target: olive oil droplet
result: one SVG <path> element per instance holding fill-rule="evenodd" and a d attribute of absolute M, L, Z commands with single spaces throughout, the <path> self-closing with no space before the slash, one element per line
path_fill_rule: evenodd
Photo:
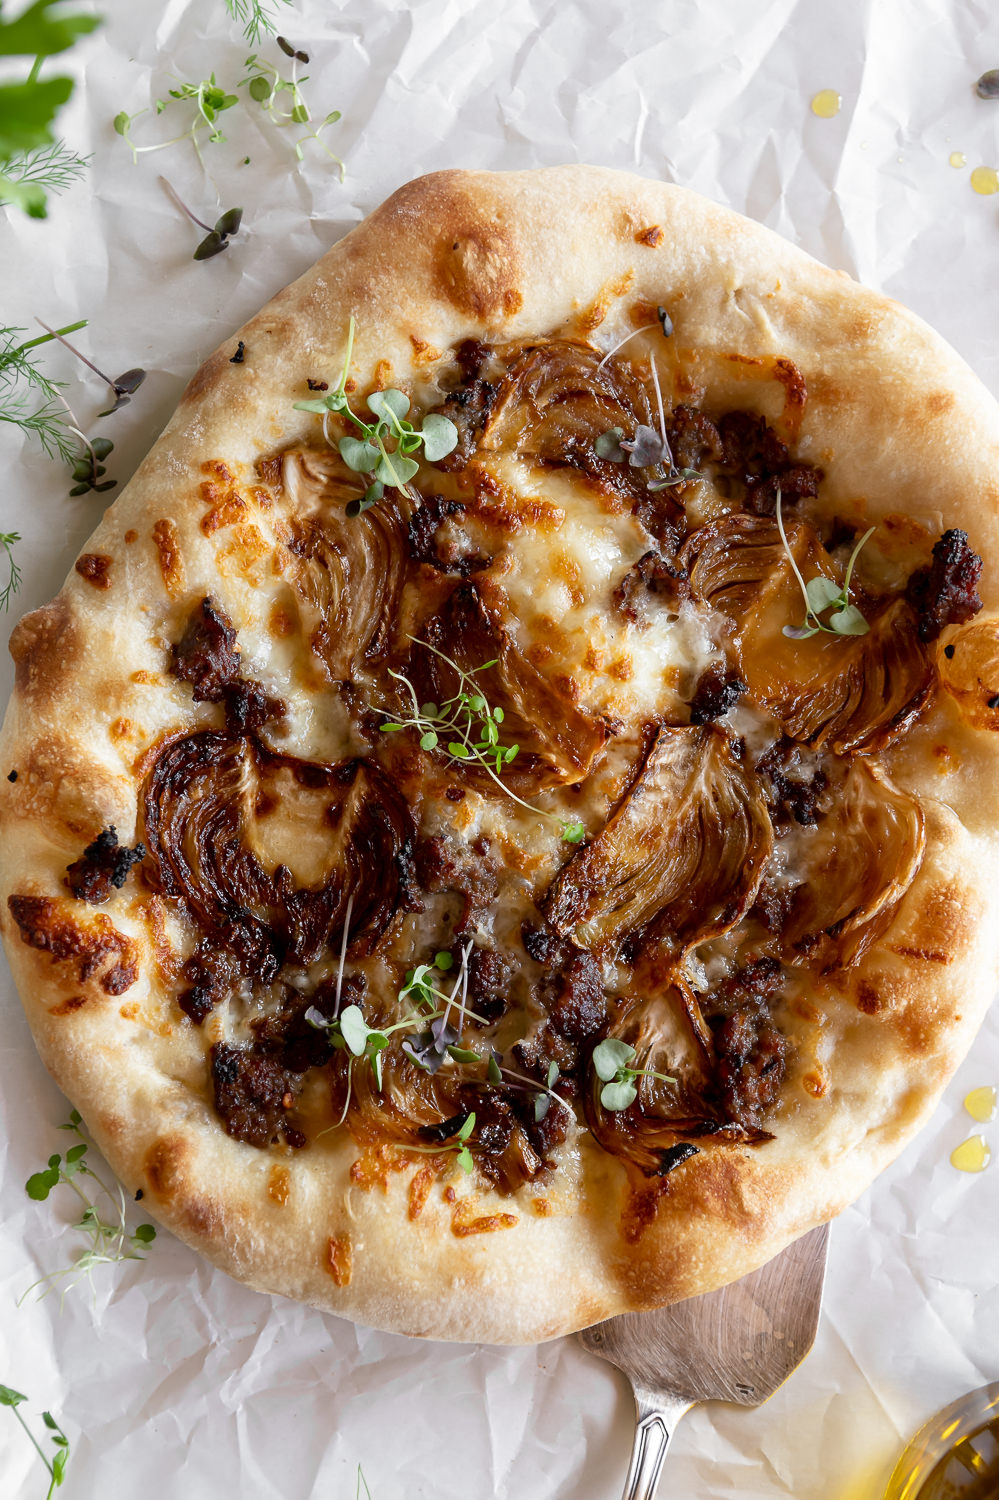
<path fill-rule="evenodd" d="M 960 1171 L 975 1173 L 982 1171 L 988 1166 L 991 1158 L 991 1152 L 983 1136 L 977 1135 L 968 1138 L 953 1151 L 950 1158 L 951 1164 Z"/>
<path fill-rule="evenodd" d="M 997 1103 L 997 1089 L 989 1085 L 974 1089 L 968 1093 L 964 1100 L 964 1107 L 973 1119 L 981 1123 L 989 1123 L 995 1118 Z"/>
<path fill-rule="evenodd" d="M 823 89 L 814 95 L 811 101 L 811 111 L 820 118 L 833 118 L 839 113 L 842 102 L 841 94 L 832 89 Z"/>
<path fill-rule="evenodd" d="M 972 171 L 970 179 L 973 190 L 982 195 L 992 195 L 999 189 L 999 173 L 992 167 L 979 166 Z"/>
<path fill-rule="evenodd" d="M 967 158 L 964 152 L 954 151 L 949 155 L 949 164 L 954 168 L 963 168 L 967 163 Z"/>

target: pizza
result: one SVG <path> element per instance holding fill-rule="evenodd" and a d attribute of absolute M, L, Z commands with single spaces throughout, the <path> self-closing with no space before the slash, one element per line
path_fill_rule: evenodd
<path fill-rule="evenodd" d="M 999 884 L 999 413 L 960 359 L 916 317 L 746 220 L 684 190 L 601 169 L 575 167 L 517 174 L 444 172 L 409 183 L 221 347 L 194 376 L 173 419 L 77 560 L 59 596 L 15 628 L 16 687 L 0 740 L 3 937 L 41 1055 L 123 1181 L 166 1226 L 240 1280 L 378 1327 L 439 1338 L 525 1343 L 712 1289 L 749 1271 L 856 1198 L 924 1122 L 979 1025 L 996 980 Z"/>

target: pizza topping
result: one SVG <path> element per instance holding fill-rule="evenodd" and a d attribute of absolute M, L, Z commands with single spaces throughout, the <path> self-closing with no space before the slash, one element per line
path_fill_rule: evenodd
<path fill-rule="evenodd" d="M 168 745 L 157 758 L 144 788 L 145 830 L 160 887 L 166 895 L 179 897 L 218 951 L 234 954 L 244 972 L 288 962 L 310 963 L 341 938 L 349 903 L 353 905 L 352 948 L 359 953 L 372 952 L 398 910 L 410 906 L 412 818 L 404 799 L 374 763 L 352 760 L 330 767 L 270 753 L 253 738 L 205 730 Z"/>
<path fill-rule="evenodd" d="M 788 546 L 781 511 L 781 493 L 778 489 L 776 504 L 776 518 L 782 544 L 803 596 L 805 605 L 805 617 L 800 625 L 784 625 L 783 634 L 789 638 L 802 640 L 822 631 L 835 635 L 862 635 L 868 632 L 869 626 L 863 614 L 849 599 L 850 583 L 854 567 L 859 553 L 876 528 L 870 527 L 855 545 L 849 558 L 842 587 L 838 591 L 834 581 L 823 574 L 818 574 L 806 583 L 799 571 L 792 552 Z M 828 612 L 828 620 L 823 622 L 821 615 Z"/>
<path fill-rule="evenodd" d="M 777 1105 L 785 1073 L 787 1040 L 770 1017 L 768 1003 L 778 994 L 782 980 L 780 965 L 772 959 L 761 959 L 723 983 L 706 1002 L 707 1019 L 712 1032 L 716 1058 L 711 1093 L 725 1119 L 751 1129 L 760 1127 L 765 1114 Z"/>
<path fill-rule="evenodd" d="M 487 713 L 513 744 L 496 759 L 500 749 L 484 723 L 481 736 L 486 743 L 477 746 L 468 733 L 447 740 L 447 751 L 462 763 L 462 769 L 479 784 L 496 781 L 501 770 L 504 789 L 519 794 L 583 781 L 607 738 L 607 727 L 577 704 L 567 685 L 547 679 L 517 648 L 503 621 L 505 597 L 497 587 L 466 582 L 455 587 L 442 610 L 427 622 L 411 653 L 406 683 L 414 703 L 453 706 L 472 721 Z M 484 674 L 482 683 L 468 679 Z M 454 751 L 459 743 L 465 753 Z"/>
<path fill-rule="evenodd" d="M 663 609 L 677 611 L 690 596 L 686 573 L 654 549 L 646 552 L 629 570 L 614 590 L 613 603 L 627 619 L 634 623 L 647 626 L 652 618 L 650 607 L 653 598 Z"/>
<path fill-rule="evenodd" d="M 407 525 L 407 541 L 411 559 L 442 572 L 465 574 L 483 569 L 489 565 L 489 559 L 468 550 L 468 541 L 457 528 L 448 523 L 465 513 L 463 502 L 433 494 L 421 497 L 421 503 L 412 515 Z"/>
<path fill-rule="evenodd" d="M 925 819 L 916 800 L 893 785 L 882 770 L 858 757 L 841 768 L 842 778 L 832 789 L 816 828 L 803 828 L 788 844 L 786 877 L 778 883 L 790 889 L 779 924 L 780 951 L 799 963 L 804 959 L 825 969 L 855 963 L 884 930 L 894 910 L 921 866 L 925 844 Z"/>
<path fill-rule="evenodd" d="M 190 615 L 181 640 L 170 648 L 170 670 L 173 675 L 192 684 L 194 701 L 220 702 L 226 690 L 239 676 L 241 663 L 239 648 L 236 642 L 236 631 L 225 612 L 209 597 L 205 597 Z"/>
<path fill-rule="evenodd" d="M 814 530 L 802 521 L 789 522 L 784 529 L 786 548 L 778 524 L 765 518 L 734 514 L 696 530 L 682 548 L 681 561 L 688 569 L 694 594 L 729 617 L 734 628 L 733 644 L 739 671 L 753 699 L 779 720 L 786 736 L 840 753 L 880 748 L 900 736 L 924 706 L 933 684 L 933 668 L 918 640 L 915 615 L 905 599 L 890 597 L 870 609 L 869 631 L 860 637 L 842 637 L 819 631 L 806 640 L 788 639 L 784 625 L 794 614 L 800 593 L 795 572 L 825 578 L 834 589 L 836 568 Z"/>
<path fill-rule="evenodd" d="M 133 865 L 140 863 L 146 856 L 146 847 L 139 841 L 132 850 L 119 844 L 115 825 L 110 825 L 85 849 L 82 857 L 68 866 L 66 883 L 76 897 L 97 906 L 111 898 L 112 890 L 122 888 Z"/>
<path fill-rule="evenodd" d="M 462 909 L 454 927 L 455 935 L 461 937 L 473 929 L 492 903 L 497 893 L 497 861 L 490 853 L 487 841 L 479 839 L 471 845 L 447 835 L 436 835 L 418 840 L 414 853 L 415 878 L 419 886 L 428 893 L 454 893 L 462 898 Z"/>
<path fill-rule="evenodd" d="M 982 568 L 982 559 L 970 548 L 967 533 L 953 528 L 944 532 L 934 546 L 931 563 L 915 572 L 909 581 L 905 595 L 917 613 L 919 639 L 923 642 L 935 640 L 947 625 L 965 623 L 981 610 L 982 602 L 976 591 Z"/>
<path fill-rule="evenodd" d="M 738 758 L 733 740 L 715 727 L 655 727 L 630 787 L 601 833 L 564 866 L 541 904 L 549 925 L 556 933 L 589 950 L 630 938 L 630 952 L 679 951 L 733 926 L 750 906 L 774 842 L 759 778 Z"/>
<path fill-rule="evenodd" d="M 322 515 L 294 521 L 288 547 L 292 558 L 286 572 L 298 597 L 303 624 L 311 646 L 334 682 L 352 682 L 360 670 L 368 669 L 384 655 L 390 644 L 405 571 L 405 528 L 397 505 L 386 503 L 368 511 L 361 520 L 348 521 L 344 506 L 328 505 Z"/>
<path fill-rule="evenodd" d="M 745 491 L 744 503 L 747 510 L 757 515 L 771 517 L 775 515 L 778 495 L 794 500 L 817 497 L 822 471 L 814 466 L 794 462 L 787 447 L 762 417 L 747 411 L 731 411 L 718 420 L 717 428 L 722 446 L 722 469 L 743 484 Z"/>
<path fill-rule="evenodd" d="M 223 1041 L 212 1045 L 210 1056 L 215 1107 L 229 1135 L 256 1147 L 265 1147 L 282 1138 L 288 1145 L 300 1147 L 305 1144 L 305 1136 L 290 1123 L 288 1118 L 301 1086 L 301 1077 L 280 1066 L 278 1062 L 259 1050 L 232 1046 Z"/>
<path fill-rule="evenodd" d="M 691 725 L 703 725 L 721 717 L 737 704 L 740 698 L 747 690 L 747 685 L 738 674 L 731 671 L 722 660 L 709 665 L 699 678 L 690 706 Z"/>
<path fill-rule="evenodd" d="M 792 820 L 800 825 L 814 825 L 818 820 L 818 801 L 826 787 L 828 778 L 816 760 L 791 740 L 785 737 L 771 745 L 756 762 L 756 771 L 762 780 L 774 829 L 786 828 Z"/>

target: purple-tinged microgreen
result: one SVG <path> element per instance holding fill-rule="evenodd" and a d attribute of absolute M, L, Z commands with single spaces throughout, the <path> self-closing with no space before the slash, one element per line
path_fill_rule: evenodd
<path fill-rule="evenodd" d="M 327 156 L 340 167 L 341 182 L 346 174 L 343 161 L 330 151 L 321 137 L 321 132 L 341 119 L 341 111 L 333 110 L 320 121 L 315 122 L 300 86 L 308 81 L 308 74 L 300 78 L 297 71 L 298 61 L 308 62 L 308 54 L 294 48 L 281 36 L 276 39 L 282 52 L 292 60 L 291 77 L 285 78 L 275 66 L 255 54 L 246 59 L 247 76 L 240 81 L 239 87 L 247 86 L 250 97 L 259 104 L 275 126 L 282 128 L 312 124 L 314 128 L 294 141 L 295 154 L 299 161 L 304 160 L 304 143 L 314 139 Z"/>
<path fill-rule="evenodd" d="M 594 442 L 594 451 L 597 457 L 605 461 L 620 463 L 627 461 L 630 467 L 645 468 L 665 467 L 668 473 L 664 479 L 648 482 L 646 487 L 651 493 L 689 482 L 703 477 L 698 470 L 686 468 L 680 469 L 676 466 L 666 433 L 664 405 L 656 362 L 652 357 L 650 367 L 657 400 L 659 429 L 640 423 L 631 439 L 626 438 L 623 427 L 615 426 L 599 435 Z M 658 311 L 669 320 L 663 308 Z M 668 332 L 672 331 L 671 323 Z"/>
<path fill-rule="evenodd" d="M 46 1500 L 52 1500 L 55 1489 L 61 1487 L 64 1481 L 70 1454 L 70 1444 L 64 1432 L 49 1411 L 42 1411 L 42 1421 L 56 1450 L 50 1458 L 41 1447 L 35 1436 L 25 1422 L 17 1408 L 28 1399 L 25 1395 L 5 1385 L 0 1384 L 0 1405 L 11 1409 L 50 1475 L 50 1482 Z"/>
<path fill-rule="evenodd" d="M 601 369 L 608 360 L 622 347 L 636 337 L 657 327 L 658 326 L 667 338 L 673 334 L 673 323 L 665 307 L 657 305 L 657 322 L 647 324 L 633 330 L 621 338 L 608 350 L 603 355 L 597 366 L 597 370 Z"/>
<path fill-rule="evenodd" d="M 95 1266 L 142 1258 L 157 1234 L 153 1225 L 146 1223 L 129 1232 L 126 1221 L 126 1201 L 123 1189 L 117 1182 L 112 1190 L 86 1159 L 90 1144 L 82 1133 L 82 1117 L 74 1108 L 67 1123 L 58 1128 L 76 1134 L 79 1140 L 62 1155 L 51 1155 L 46 1167 L 29 1178 L 25 1186 L 28 1197 L 41 1203 L 58 1185 L 68 1185 L 84 1203 L 83 1216 L 72 1226 L 87 1236 L 89 1244 L 66 1270 L 50 1273 L 34 1282 L 18 1300 L 18 1305 L 38 1286 L 46 1285 L 45 1296 L 58 1280 L 72 1278 L 62 1290 L 63 1296 L 85 1276 L 90 1278 Z M 105 1219 L 95 1200 L 89 1197 L 80 1185 L 80 1178 L 92 1180 L 115 1208 L 118 1217 L 112 1221 Z"/>
<path fill-rule="evenodd" d="M 546 1080 L 543 1084 L 509 1068 L 504 1063 L 500 1054 L 492 1052 L 490 1056 L 487 1077 L 489 1082 L 508 1086 L 535 1096 L 535 1120 L 539 1121 L 544 1118 L 552 1100 L 569 1115 L 574 1117 L 573 1108 L 553 1088 L 559 1077 L 558 1065 L 550 1062 L 546 1076 Z M 540 1108 L 542 1098 L 546 1101 L 544 1107 Z"/>
<path fill-rule="evenodd" d="M 585 828 L 581 820 L 564 820 L 521 799 L 501 779 L 503 770 L 513 762 L 519 752 L 519 744 L 505 745 L 500 740 L 500 727 L 505 719 L 502 706 L 491 707 L 476 678 L 480 674 L 497 665 L 497 658 L 466 672 L 451 658 L 429 643 L 410 637 L 414 644 L 424 647 L 450 666 L 459 678 L 457 693 L 439 705 L 430 702 L 421 704 L 413 684 L 405 675 L 390 668 L 390 675 L 401 683 L 410 700 L 412 712 L 408 717 L 388 720 L 380 726 L 381 732 L 392 733 L 412 729 L 418 733 L 421 748 L 428 753 L 437 750 L 447 754 L 454 763 L 479 766 L 503 792 L 521 807 L 558 826 L 564 842 L 581 843 L 585 836 Z"/>
<path fill-rule="evenodd" d="M 558 1079 L 560 1070 L 557 1063 L 553 1060 L 549 1065 L 546 1075 L 546 1092 L 539 1094 L 535 1101 L 534 1114 L 536 1123 L 540 1123 L 546 1116 L 549 1110 L 554 1086 Z"/>
<path fill-rule="evenodd" d="M 592 1065 L 597 1077 L 603 1084 L 600 1094 L 601 1106 L 610 1111 L 622 1111 L 633 1103 L 637 1096 L 638 1089 L 635 1080 L 645 1076 L 657 1078 L 669 1084 L 675 1084 L 677 1080 L 673 1077 L 651 1069 L 637 1069 L 630 1066 L 631 1061 L 636 1055 L 636 1047 L 613 1037 L 598 1043 L 592 1054 Z"/>
<path fill-rule="evenodd" d="M 62 332 L 51 329 L 46 323 L 36 317 L 36 321 L 45 331 L 49 338 L 57 340 L 94 373 L 107 385 L 113 398 L 113 405 L 107 410 L 98 414 L 101 417 L 111 415 L 121 407 L 129 403 L 132 395 L 138 390 L 146 378 L 147 372 L 143 369 L 136 367 L 127 370 L 117 377 L 110 378 L 86 356 L 65 338 Z"/>
<path fill-rule="evenodd" d="M 801 625 L 784 625 L 783 636 L 798 640 L 807 639 L 820 632 L 840 636 L 859 636 L 868 633 L 870 627 L 862 612 L 849 601 L 850 585 L 855 564 L 860 551 L 877 527 L 870 527 L 855 545 L 848 561 L 843 586 L 837 589 L 835 581 L 824 575 L 817 575 L 806 582 L 797 565 L 787 540 L 782 515 L 781 494 L 778 488 L 776 503 L 776 519 L 783 548 L 801 590 L 805 604 L 805 615 Z M 820 617 L 827 610 L 831 611 L 826 623 Z"/>
<path fill-rule="evenodd" d="M 294 403 L 294 409 L 322 415 L 325 437 L 332 444 L 328 427 L 329 413 L 339 413 L 354 424 L 362 436 L 343 436 L 336 445 L 346 465 L 355 472 L 367 475 L 372 481 L 363 498 L 347 503 L 346 514 L 352 517 L 362 513 L 381 498 L 386 486 L 404 490 L 418 471 L 420 464 L 411 456 L 422 444 L 425 460 L 434 464 L 452 451 L 458 442 L 457 429 L 449 419 L 433 413 L 427 415 L 418 429 L 407 419 L 411 404 L 403 392 L 391 388 L 375 392 L 367 399 L 367 406 L 377 420 L 373 423 L 366 422 L 351 409 L 346 391 L 356 326 L 352 315 L 349 322 L 347 347 L 340 378 L 335 388 L 315 400 Z"/>
<path fill-rule="evenodd" d="M 226 9 L 232 18 L 243 25 L 243 34 L 250 43 L 255 45 L 259 43 L 263 33 L 275 33 L 276 24 L 271 12 L 272 6 L 264 0 L 225 0 Z M 281 0 L 286 5 L 292 4 L 294 0 Z"/>
<path fill-rule="evenodd" d="M 207 231 L 205 236 L 199 243 L 192 257 L 196 262 L 206 260 L 229 248 L 229 239 L 238 233 L 241 225 L 243 211 L 241 207 L 225 210 L 212 227 L 204 222 L 191 211 L 165 177 L 160 176 L 158 180 L 172 200 L 193 223 Z"/>

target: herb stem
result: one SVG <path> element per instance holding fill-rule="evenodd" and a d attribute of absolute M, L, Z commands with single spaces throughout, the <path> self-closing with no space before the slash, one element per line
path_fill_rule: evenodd
<path fill-rule="evenodd" d="M 48 327 L 41 319 L 36 316 L 36 320 L 42 328 L 46 330 L 47 338 L 59 341 L 109 386 L 113 388 L 113 382 L 88 358 L 77 349 L 59 332 Z M 80 323 L 77 327 L 86 325 Z"/>
<path fill-rule="evenodd" d="M 28 1426 L 21 1416 L 17 1405 L 12 1405 L 11 1410 L 32 1443 L 54 1481 L 55 1475 L 52 1465 Z"/>
<path fill-rule="evenodd" d="M 348 900 L 344 923 L 338 969 L 335 997 L 336 1016 L 340 1014 L 342 986 L 348 939 L 348 933 L 353 903 L 353 891 Z"/>
<path fill-rule="evenodd" d="M 598 371 L 603 368 L 604 364 L 627 342 L 645 332 L 653 329 L 658 325 L 653 323 L 634 330 L 616 342 L 603 356 L 596 367 Z"/>
<path fill-rule="evenodd" d="M 45 344 L 56 338 L 64 342 L 64 335 L 81 330 L 88 326 L 88 320 L 84 319 L 58 330 L 51 330 L 42 335 L 25 342 L 18 346 L 12 353 L 22 354 L 26 351 Z M 44 329 L 46 325 L 36 318 Z"/>
<path fill-rule="evenodd" d="M 776 519 L 781 540 L 791 567 L 797 580 L 805 602 L 806 612 L 806 621 L 814 616 L 808 596 L 806 584 L 797 565 L 787 540 L 782 517 L 782 500 L 781 491 L 778 486 L 776 497 Z"/>
<path fill-rule="evenodd" d="M 158 180 L 176 206 L 194 223 L 208 232 L 212 233 L 212 227 L 201 220 L 188 208 L 171 184 L 164 176 L 160 175 Z M 197 150 L 197 143 L 192 134 L 192 140 Z"/>
<path fill-rule="evenodd" d="M 36 83 L 44 60 L 44 55 L 37 55 L 33 62 L 24 86 L 29 87 Z"/>

